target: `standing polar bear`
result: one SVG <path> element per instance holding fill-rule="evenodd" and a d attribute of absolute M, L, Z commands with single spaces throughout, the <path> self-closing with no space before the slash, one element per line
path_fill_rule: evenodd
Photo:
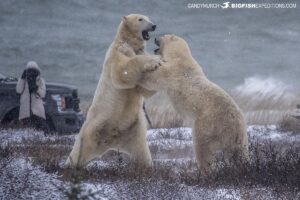
<path fill-rule="evenodd" d="M 158 67 L 159 61 L 154 59 L 149 56 L 144 54 L 145 41 L 150 39 L 148 32 L 155 30 L 156 26 L 145 16 L 137 14 L 132 14 L 123 17 L 114 40 L 106 54 L 101 76 L 91 106 L 88 111 L 86 120 L 82 127 L 71 152 L 66 162 L 66 166 L 83 166 L 91 160 L 101 155 L 111 149 L 116 150 L 130 154 L 133 160 L 143 165 L 148 166 L 152 165 L 151 155 L 146 140 L 146 121 L 142 107 L 144 98 L 153 95 L 154 91 L 149 91 L 141 87 L 136 84 L 143 73 L 155 70 Z"/>
<path fill-rule="evenodd" d="M 160 55 L 165 62 L 155 71 L 151 73 L 145 73 L 139 83 L 141 86 L 150 90 L 159 90 L 166 93 L 174 108 L 185 118 L 189 119 L 193 124 L 193 143 L 198 164 L 201 169 L 207 169 L 212 162 L 217 152 L 223 152 L 225 156 L 229 156 L 228 154 L 237 152 L 244 156 L 248 157 L 248 140 L 246 130 L 246 123 L 240 110 L 231 97 L 222 89 L 207 79 L 198 63 L 194 59 L 191 54 L 188 44 L 180 37 L 173 35 L 166 35 L 158 39 L 155 39 L 155 43 L 161 48 L 155 50 L 155 53 Z"/>

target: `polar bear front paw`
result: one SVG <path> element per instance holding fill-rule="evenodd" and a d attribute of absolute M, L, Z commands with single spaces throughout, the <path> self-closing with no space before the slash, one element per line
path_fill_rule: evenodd
<path fill-rule="evenodd" d="M 144 72 L 152 72 L 158 69 L 158 67 L 162 66 L 161 65 L 161 63 L 160 59 L 152 59 L 152 60 L 144 65 L 143 73 Z"/>

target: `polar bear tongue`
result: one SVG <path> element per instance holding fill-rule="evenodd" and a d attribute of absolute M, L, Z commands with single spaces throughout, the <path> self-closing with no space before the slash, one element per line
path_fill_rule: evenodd
<path fill-rule="evenodd" d="M 148 31 L 144 30 L 143 32 L 142 30 L 142 36 L 144 40 L 149 40 L 150 38 L 149 33 L 148 35 Z"/>

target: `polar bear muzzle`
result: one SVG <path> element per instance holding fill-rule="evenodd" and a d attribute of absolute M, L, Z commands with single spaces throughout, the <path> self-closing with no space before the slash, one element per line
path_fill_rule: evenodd
<path fill-rule="evenodd" d="M 149 40 L 150 39 L 149 32 L 151 32 L 155 31 L 156 27 L 157 26 L 151 23 L 149 23 L 149 25 L 146 29 L 142 31 L 142 36 L 144 40 Z"/>

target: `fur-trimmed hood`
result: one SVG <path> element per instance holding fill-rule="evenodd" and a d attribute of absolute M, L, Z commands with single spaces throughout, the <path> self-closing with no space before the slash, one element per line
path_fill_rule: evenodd
<path fill-rule="evenodd" d="M 36 70 L 41 71 L 38 65 L 35 61 L 29 61 L 26 66 L 26 69 L 38 69 Z"/>

